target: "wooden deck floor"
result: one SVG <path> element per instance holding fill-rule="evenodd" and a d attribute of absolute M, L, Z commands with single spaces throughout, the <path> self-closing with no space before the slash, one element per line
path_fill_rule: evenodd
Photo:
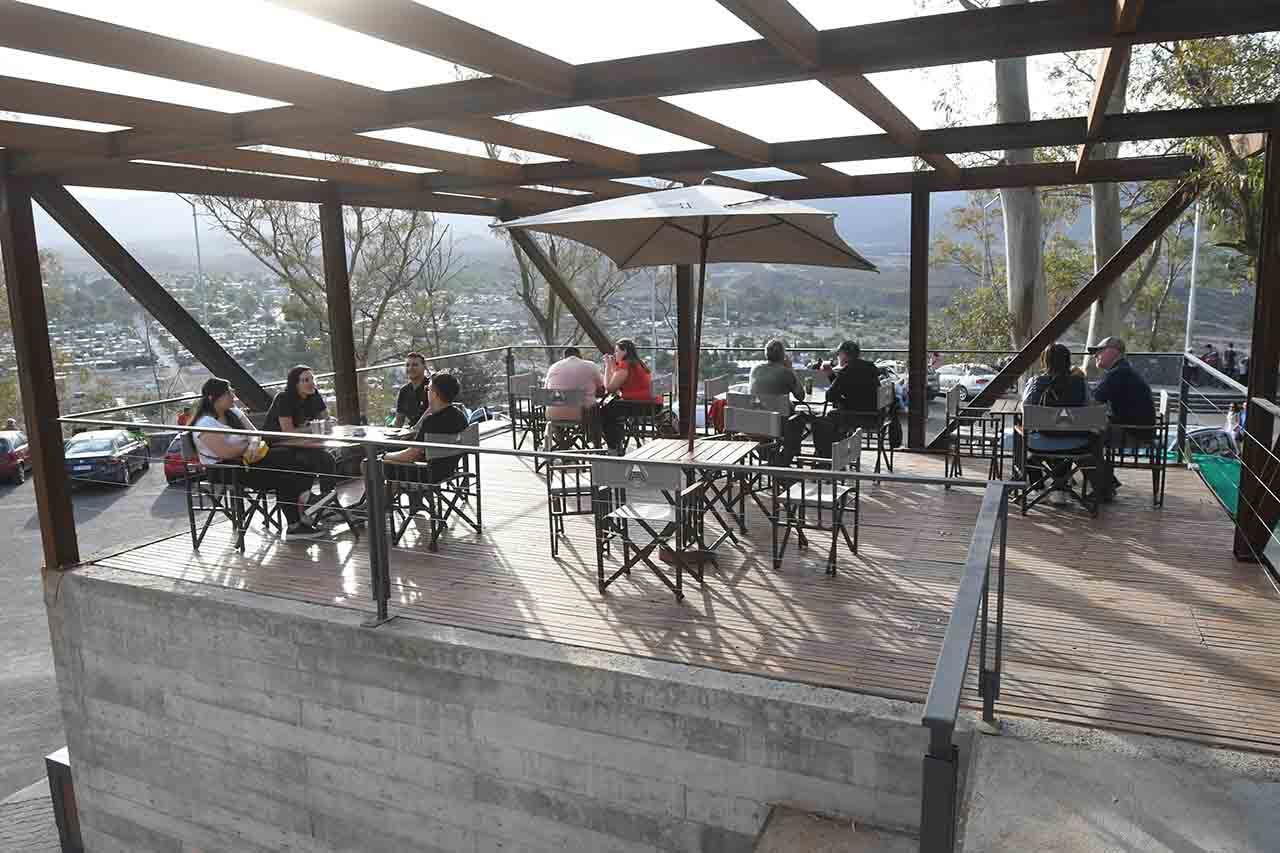
<path fill-rule="evenodd" d="M 413 530 L 392 553 L 393 613 L 402 617 L 788 679 L 916 701 L 926 694 L 980 500 L 980 491 L 885 483 L 864 489 L 861 555 L 841 551 L 839 576 L 824 576 L 821 549 L 790 553 L 780 572 L 769 565 L 769 524 L 755 511 L 740 546 L 726 545 L 704 588 L 690 585 L 681 604 L 646 570 L 619 580 L 604 597 L 596 591 L 593 536 L 589 519 L 570 519 L 558 562 L 550 558 L 543 483 L 522 460 L 488 457 L 485 461 L 485 532 L 450 529 L 434 556 L 416 544 Z M 1280 753 L 1280 600 L 1259 569 L 1230 559 L 1231 525 L 1194 473 L 1170 469 L 1166 507 L 1151 509 L 1149 476 L 1127 471 L 1119 499 L 1094 520 L 1079 511 L 1038 510 L 1026 517 L 1010 513 L 1004 680 L 999 712 Z M 197 554 L 184 534 L 96 560 L 102 565 L 343 607 L 371 610 L 365 544 L 343 533 L 333 541 L 290 544 L 251 534 L 243 557 L 230 548 L 226 525 L 216 525 Z M 940 474 L 937 458 L 900 454 L 899 471 Z"/>

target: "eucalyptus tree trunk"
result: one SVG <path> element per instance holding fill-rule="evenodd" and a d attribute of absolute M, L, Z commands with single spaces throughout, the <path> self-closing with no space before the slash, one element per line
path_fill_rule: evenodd
<path fill-rule="evenodd" d="M 1094 246 L 1094 269 L 1095 273 L 1123 246 L 1123 229 L 1119 185 L 1115 183 L 1091 184 L 1092 233 Z M 1087 343 L 1092 345 L 1102 338 L 1123 333 L 1125 306 L 1124 295 L 1114 283 L 1111 288 L 1103 293 L 1091 307 Z M 1129 69 L 1126 62 L 1106 107 L 1106 113 L 1121 113 L 1125 110 Z M 1119 152 L 1119 142 L 1096 145 L 1090 155 L 1096 158 L 1115 158 Z M 1092 359 L 1084 359 L 1086 371 L 1092 369 Z"/>
<path fill-rule="evenodd" d="M 1042 256 L 1042 212 L 1038 188 L 1000 189 L 1005 231 L 1008 306 L 1010 317 L 1010 332 L 1014 348 L 1019 349 L 1047 322 L 1047 293 Z M 1029 122 L 1030 114 L 1026 58 L 996 60 L 997 123 Z M 1034 151 L 1027 149 L 1005 151 L 1005 161 L 1008 165 L 1034 163 Z M 1028 0 L 1001 0 L 1001 6 L 1024 5 Z"/>

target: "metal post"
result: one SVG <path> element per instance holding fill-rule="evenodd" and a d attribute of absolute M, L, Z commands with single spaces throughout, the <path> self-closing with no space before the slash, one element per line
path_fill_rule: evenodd
<path fill-rule="evenodd" d="M 343 206 L 335 202 L 324 202 L 319 207 L 327 315 L 336 401 L 339 419 L 346 424 L 360 424 L 360 408 L 359 377 L 357 373 L 348 266 L 343 218 Z"/>
<path fill-rule="evenodd" d="M 958 789 L 958 748 L 952 743 L 951 729 L 931 729 L 929 750 L 924 757 L 921 802 L 920 840 L 919 849 L 922 853 L 952 853 L 954 848 Z"/>
<path fill-rule="evenodd" d="M 912 194 L 911 215 L 909 320 L 908 381 L 908 446 L 914 449 L 925 448 L 928 410 L 927 370 L 928 358 L 927 347 L 929 262 L 930 210 L 931 193 L 926 189 L 915 189 Z"/>
<path fill-rule="evenodd" d="M 1177 451 L 1179 460 L 1185 463 L 1190 462 L 1185 451 L 1187 432 L 1188 408 L 1188 396 L 1191 385 L 1190 380 L 1192 369 L 1191 363 L 1184 355 L 1181 360 L 1178 421 L 1177 428 Z"/>
<path fill-rule="evenodd" d="M 388 621 L 389 579 L 389 550 L 386 525 L 385 484 L 382 459 L 379 448 L 372 444 L 365 444 L 365 485 L 370 576 L 372 596 L 377 608 L 376 617 L 363 623 L 365 627 L 374 627 Z"/>
<path fill-rule="evenodd" d="M 1193 341 L 1192 333 L 1195 315 L 1196 303 L 1198 260 L 1199 254 L 1202 202 L 1197 201 L 1195 212 L 1193 232 L 1193 242 L 1185 335 L 1184 344 L 1184 353 L 1192 351 Z"/>
<path fill-rule="evenodd" d="M 200 287 L 203 302 L 202 309 L 202 324 L 208 326 L 208 289 L 203 273 L 202 260 L 196 204 L 184 198 L 192 209 L 193 229 L 195 244 L 197 271 L 197 280 Z"/>

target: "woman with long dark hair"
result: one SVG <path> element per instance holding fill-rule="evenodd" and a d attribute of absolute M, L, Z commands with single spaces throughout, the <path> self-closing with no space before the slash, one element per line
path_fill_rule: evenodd
<path fill-rule="evenodd" d="M 277 492 L 277 504 L 288 523 L 287 534 L 292 538 L 313 538 L 321 533 L 302 518 L 300 501 L 304 492 L 309 490 L 313 475 L 292 471 L 294 460 L 288 448 L 271 448 L 263 459 L 238 471 L 241 482 L 250 487 Z M 203 384 L 191 423 L 192 427 L 231 428 L 256 432 L 256 428 L 235 405 L 230 384 L 224 379 L 212 377 Z M 214 432 L 192 432 L 192 440 L 201 462 L 209 467 L 225 464 L 241 465 L 251 440 L 250 436 L 225 434 Z M 227 477 L 225 469 L 214 467 L 209 469 L 211 478 L 218 480 Z"/>
<path fill-rule="evenodd" d="M 266 415 L 263 426 L 263 431 L 310 434 L 310 422 L 327 420 L 327 405 L 318 390 L 313 369 L 306 365 L 296 365 L 288 371 L 285 388 L 275 395 Z M 307 445 L 303 440 L 289 440 L 288 449 L 292 451 L 291 461 L 281 454 L 281 462 L 289 462 L 291 467 L 318 475 L 322 495 L 328 494 L 336 485 L 337 464 L 330 452 L 323 447 Z M 281 446 L 282 439 L 273 439 L 269 441 L 275 447 Z"/>
<path fill-rule="evenodd" d="M 1063 344 L 1055 343 L 1046 348 L 1041 359 L 1042 372 L 1029 383 L 1024 394 L 1024 404 L 1063 407 L 1085 406 L 1088 401 L 1088 386 L 1084 377 L 1072 369 L 1070 350 Z M 1026 438 L 1028 453 L 1073 451 L 1088 447 L 1090 434 L 1056 433 L 1046 435 L 1032 431 Z M 1053 505 L 1065 505 L 1070 501 L 1063 486 L 1071 464 L 1062 461 L 1050 471 L 1055 481 L 1055 489 L 1048 497 Z M 1038 483 L 1041 467 L 1033 467 L 1029 475 Z"/>
<path fill-rule="evenodd" d="M 617 394 L 601 410 L 602 428 L 608 448 L 616 453 L 621 451 L 626 418 L 638 414 L 648 414 L 654 409 L 655 401 L 652 386 L 652 376 L 648 367 L 640 356 L 633 340 L 621 339 L 616 342 L 614 353 L 605 356 L 606 369 L 605 374 L 606 393 Z"/>

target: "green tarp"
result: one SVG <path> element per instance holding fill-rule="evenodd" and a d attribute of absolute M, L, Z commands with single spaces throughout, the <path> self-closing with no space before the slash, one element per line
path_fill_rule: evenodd
<path fill-rule="evenodd" d="M 1215 493 L 1234 518 L 1236 514 L 1240 474 L 1240 464 L 1237 459 L 1207 454 L 1192 454 L 1192 461 L 1198 466 L 1201 476 Z"/>

